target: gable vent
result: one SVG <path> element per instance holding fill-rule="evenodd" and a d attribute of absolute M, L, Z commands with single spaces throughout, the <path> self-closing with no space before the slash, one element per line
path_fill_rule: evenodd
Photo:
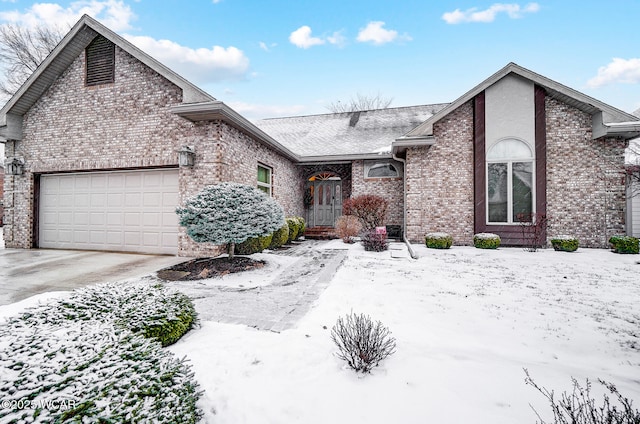
<path fill-rule="evenodd" d="M 89 86 L 113 83 L 115 79 L 115 45 L 111 42 L 102 36 L 98 35 L 87 47 L 85 51 L 86 55 L 86 85 Z"/>

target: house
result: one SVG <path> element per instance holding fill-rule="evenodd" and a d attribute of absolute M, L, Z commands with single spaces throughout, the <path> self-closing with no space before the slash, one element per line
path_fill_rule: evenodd
<path fill-rule="evenodd" d="M 505 245 L 522 243 L 518 222 L 538 213 L 549 217 L 548 235 L 567 233 L 578 236 L 584 246 L 605 246 L 608 235 L 625 231 L 624 151 L 630 139 L 640 135 L 639 119 L 512 63 L 449 104 L 264 120 L 254 123 L 177 74 L 90 17 L 84 15 L 0 112 L 0 138 L 5 140 L 5 162 L 11 164 L 5 183 L 5 245 L 14 248 L 58 248 L 126 251 L 202 256 L 217 254 L 220 247 L 194 243 L 178 225 L 174 207 L 206 186 L 228 180 L 257 186 L 281 203 L 287 215 L 304 215 L 311 226 L 332 226 L 346 197 L 366 193 L 378 194 L 391 201 L 387 224 L 399 226 L 409 240 L 421 242 L 426 232 L 445 231 L 452 235 L 456 244 L 470 244 L 475 232 L 500 233 Z"/>

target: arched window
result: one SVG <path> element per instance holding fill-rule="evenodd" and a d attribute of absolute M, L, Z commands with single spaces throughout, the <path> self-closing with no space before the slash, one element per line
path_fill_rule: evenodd
<path fill-rule="evenodd" d="M 402 176 L 401 171 L 401 164 L 396 161 L 387 160 L 389 161 L 365 161 L 364 166 L 364 174 L 365 178 L 397 178 Z"/>
<path fill-rule="evenodd" d="M 491 224 L 509 224 L 521 222 L 530 222 L 534 209 L 534 169 L 533 165 L 534 157 L 532 150 L 528 144 L 518 139 L 503 139 L 494 144 L 488 151 L 486 157 L 487 165 L 487 221 Z"/>

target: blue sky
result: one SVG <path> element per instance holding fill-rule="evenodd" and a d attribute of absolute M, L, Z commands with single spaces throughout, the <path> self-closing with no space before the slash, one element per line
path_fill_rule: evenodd
<path fill-rule="evenodd" d="M 13 23 L 24 25 L 72 25 L 84 13 L 88 13 L 144 50 L 250 119 L 267 117 L 327 113 L 327 105 L 338 100 L 347 101 L 358 94 L 393 98 L 392 106 L 451 102 L 511 61 L 628 112 L 640 109 L 640 33 L 637 28 L 640 6 L 639 0 L 580 1 L 568 0 L 542 0 L 535 2 L 497 2 L 478 0 L 436 1 L 398 0 L 187 0 L 106 0 L 42 2 L 19 0 L 0 0 L 0 24 Z"/>

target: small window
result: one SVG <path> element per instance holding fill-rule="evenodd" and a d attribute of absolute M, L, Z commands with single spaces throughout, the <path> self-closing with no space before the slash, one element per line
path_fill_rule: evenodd
<path fill-rule="evenodd" d="M 263 191 L 271 197 L 272 191 L 272 168 L 258 164 L 258 172 L 257 185 L 258 189 Z"/>
<path fill-rule="evenodd" d="M 401 177 L 401 166 L 398 162 L 394 161 L 365 161 L 365 178 L 394 178 Z"/>
<path fill-rule="evenodd" d="M 88 45 L 85 51 L 86 61 L 86 85 L 89 86 L 113 83 L 115 80 L 115 45 L 104 37 L 99 35 Z"/>

